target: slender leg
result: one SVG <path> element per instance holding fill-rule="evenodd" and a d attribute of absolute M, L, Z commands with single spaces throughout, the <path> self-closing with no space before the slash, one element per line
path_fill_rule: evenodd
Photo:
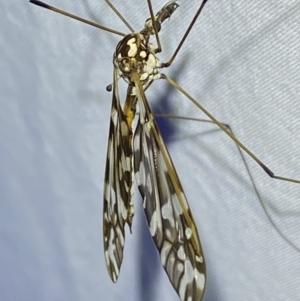
<path fill-rule="evenodd" d="M 235 142 L 236 146 L 244 165 L 247 172 L 249 178 L 252 184 L 253 189 L 266 216 L 268 220 L 277 232 L 282 238 L 285 241 L 293 248 L 299 252 L 300 252 L 300 248 L 295 245 L 283 232 L 276 224 L 274 221 L 261 197 L 254 180 L 254 178 L 250 170 L 245 157 L 241 149 L 241 148 L 237 142 Z M 218 126 L 220 126 L 214 122 L 215 121 L 204 119 L 192 118 L 188 117 L 171 115 L 159 114 L 154 114 L 156 118 L 161 118 L 178 119 L 190 121 L 203 122 L 210 123 L 214 124 Z M 233 137 L 238 141 L 236 137 L 229 124 L 227 124 L 220 122 L 220 124 L 230 132 Z"/>
<path fill-rule="evenodd" d="M 281 176 L 276 175 L 252 152 L 238 139 L 237 139 L 229 129 L 220 122 L 207 110 L 198 102 L 191 96 L 179 85 L 177 83 L 167 76 L 162 74 L 162 78 L 167 80 L 171 85 L 177 89 L 196 105 L 201 111 L 205 114 L 222 130 L 242 149 L 259 165 L 260 165 L 263 170 L 272 178 L 284 181 L 296 183 L 300 184 L 300 180 L 292 178 Z"/>
<path fill-rule="evenodd" d="M 156 27 L 155 17 L 154 14 L 152 6 L 151 0 L 147 0 L 149 10 L 151 19 L 152 19 L 152 23 L 155 31 L 155 36 L 157 44 L 156 53 L 160 53 L 162 50 L 161 44 L 157 28 Z"/>
<path fill-rule="evenodd" d="M 122 21 L 133 34 L 135 31 L 132 27 L 122 15 L 110 1 L 111 0 L 105 0 L 105 1 L 116 14 Z"/>
<path fill-rule="evenodd" d="M 164 63 L 164 67 L 167 67 L 171 65 L 176 57 L 178 53 L 185 41 L 194 25 L 198 18 L 207 1 L 208 0 L 203 0 L 194 17 L 184 35 L 177 47 L 173 54 L 167 63 Z"/>
<path fill-rule="evenodd" d="M 127 35 L 123 33 L 118 31 L 101 25 L 91 21 L 85 19 L 75 15 L 62 10 L 53 6 L 51 6 L 41 1 L 35 0 L 30 0 L 30 2 L 41 7 L 45 8 L 58 13 L 77 20 L 79 21 L 95 27 L 108 32 L 122 36 L 126 36 Z"/>

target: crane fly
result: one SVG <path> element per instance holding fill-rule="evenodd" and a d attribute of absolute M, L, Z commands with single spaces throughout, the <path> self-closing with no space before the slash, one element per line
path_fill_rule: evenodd
<path fill-rule="evenodd" d="M 31 0 L 30 2 L 73 18 L 112 33 L 123 36 L 122 40 L 117 44 L 113 58 L 113 83 L 106 88 L 112 91 L 112 102 L 104 188 L 103 233 L 105 258 L 108 271 L 113 282 L 117 281 L 122 263 L 125 238 L 125 224 L 131 227 L 134 214 L 133 195 L 133 178 L 135 178 L 140 193 L 143 199 L 143 205 L 152 238 L 160 254 L 161 261 L 170 281 L 182 301 L 194 301 L 202 300 L 204 294 L 206 279 L 206 270 L 204 257 L 196 225 L 172 160 L 166 147 L 147 100 L 145 91 L 155 80 L 164 79 L 188 98 L 233 140 L 239 148 L 243 150 L 262 167 L 265 172 L 272 178 L 300 184 L 299 180 L 276 175 L 264 164 L 243 144 L 237 139 L 229 127 L 220 122 L 171 78 L 159 71 L 170 66 L 184 43 L 207 1 L 203 0 L 193 19 L 170 60 L 164 64 L 156 55 L 162 50 L 159 35 L 163 22 L 169 19 L 179 6 L 178 1 L 170 1 L 154 15 L 151 2 L 147 0 L 150 14 L 142 30 L 136 33 L 109 0 L 105 0 L 132 32 L 126 35 L 122 33 L 73 15 L 39 1 Z M 119 95 L 118 84 L 120 77 L 128 84 L 125 103 L 122 109 Z M 269 219 L 277 231 L 288 243 L 292 244 L 280 231 L 273 222 L 263 206 Z M 156 44 L 150 42 L 151 36 L 155 36 Z"/>

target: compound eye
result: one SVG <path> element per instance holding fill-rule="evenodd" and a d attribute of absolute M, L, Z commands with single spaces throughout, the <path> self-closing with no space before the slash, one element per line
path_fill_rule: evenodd
<path fill-rule="evenodd" d="M 155 22 L 156 26 L 157 32 L 160 32 L 161 28 L 161 23 L 157 21 Z"/>
<path fill-rule="evenodd" d="M 150 18 L 148 18 L 145 23 L 145 29 L 147 29 L 150 33 L 151 34 L 153 35 L 155 33 L 154 31 L 154 27 L 152 21 L 152 19 Z M 161 28 L 161 22 L 160 22 L 156 20 L 155 22 L 157 30 L 157 32 L 159 32 Z"/>

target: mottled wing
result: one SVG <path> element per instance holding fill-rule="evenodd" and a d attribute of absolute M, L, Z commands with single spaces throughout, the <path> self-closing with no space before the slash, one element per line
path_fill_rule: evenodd
<path fill-rule="evenodd" d="M 127 123 L 127 121 L 120 104 L 117 85 L 118 83 L 116 69 L 114 75 L 113 92 L 109 135 L 105 176 L 103 221 L 104 241 L 104 247 L 106 263 L 111 279 L 116 283 L 122 262 L 125 237 L 125 225 L 127 222 L 131 228 L 132 217 L 133 219 L 132 186 L 133 177 L 132 146 L 132 133 Z"/>
<path fill-rule="evenodd" d="M 205 264 L 196 226 L 176 171 L 171 159 L 149 107 L 144 92 L 141 88 L 139 81 L 136 85 L 140 115 L 136 130 L 134 137 L 134 169 L 136 178 L 140 192 L 143 198 L 143 204 L 152 237 L 160 253 L 161 260 L 172 284 L 182 301 L 200 301 L 204 293 L 205 285 Z"/>

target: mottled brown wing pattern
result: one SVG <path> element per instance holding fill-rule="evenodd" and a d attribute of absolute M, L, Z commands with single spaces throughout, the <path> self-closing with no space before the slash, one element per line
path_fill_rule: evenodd
<path fill-rule="evenodd" d="M 132 153 L 132 139 L 131 130 L 128 125 L 124 114 L 120 104 L 117 85 L 117 72 L 115 69 L 113 88 L 113 92 L 110 125 L 105 176 L 104 199 L 103 222 L 105 256 L 107 267 L 111 278 L 115 283 L 118 277 L 123 257 L 123 251 L 125 239 L 125 225 L 127 222 L 131 228 L 133 214 L 133 206 L 132 199 L 133 191 L 132 184 L 133 180 Z"/>
<path fill-rule="evenodd" d="M 106 260 L 109 272 L 113 281 L 117 280 L 122 260 L 125 235 L 124 228 L 126 222 L 131 225 L 133 214 L 133 206 L 131 202 L 132 192 L 132 170 L 134 169 L 136 181 L 143 199 L 144 210 L 154 242 L 160 254 L 162 263 L 172 284 L 182 301 L 200 301 L 203 297 L 205 286 L 205 263 L 197 229 L 180 182 L 169 154 L 163 141 L 145 96 L 144 91 L 151 85 L 153 81 L 166 77 L 157 70 L 166 66 L 156 56 L 157 48 L 148 40 L 155 32 L 154 24 L 160 28 L 161 23 L 170 17 L 179 5 L 173 0 L 164 6 L 156 15 L 146 20 L 144 29 L 138 33 L 133 33 L 126 36 L 117 45 L 113 60 L 115 68 L 113 88 L 113 100 L 106 172 L 106 180 L 104 196 L 104 240 Z M 123 78 L 129 84 L 123 111 L 120 105 L 117 87 L 118 76 Z M 132 146 L 132 134 L 131 130 L 137 107 L 139 115 Z"/>
<path fill-rule="evenodd" d="M 184 301 L 196 301 L 201 300 L 204 293 L 205 285 L 205 264 L 199 239 L 195 223 L 174 166 L 149 107 L 144 92 L 138 89 L 140 85 L 136 85 L 138 98 L 138 105 L 140 109 L 139 115 L 139 119 L 135 133 L 133 146 L 134 154 L 134 165 L 135 177 L 141 194 L 143 198 L 143 204 L 150 231 L 156 246 L 160 253 L 161 260 L 172 284 L 180 297 Z"/>

